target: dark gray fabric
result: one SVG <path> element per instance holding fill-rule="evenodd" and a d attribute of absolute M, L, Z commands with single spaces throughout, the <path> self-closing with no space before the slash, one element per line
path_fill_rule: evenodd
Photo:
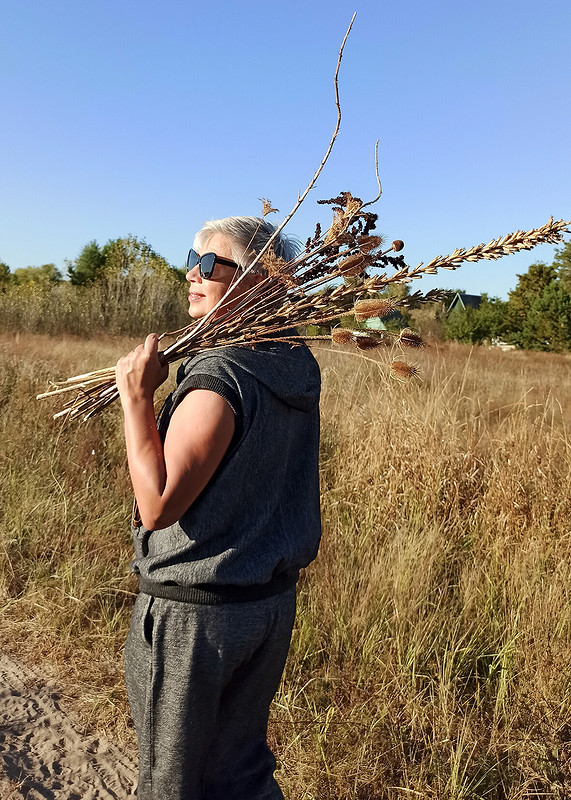
<path fill-rule="evenodd" d="M 177 376 L 177 387 L 167 400 L 159 417 L 159 432 L 164 438 L 171 416 L 188 391 L 199 386 L 216 391 L 229 402 L 239 423 L 228 452 L 207 486 L 175 526 L 153 532 L 134 526 L 135 558 L 131 565 L 149 592 L 156 586 L 184 589 L 184 598 L 200 597 L 214 604 L 200 604 L 140 593 L 137 598 L 125 652 L 126 677 L 129 700 L 139 740 L 140 777 L 139 800 L 279 800 L 283 797 L 273 776 L 275 760 L 266 743 L 268 711 L 284 667 L 295 613 L 295 588 L 255 601 L 233 602 L 236 597 L 262 596 L 277 585 L 288 586 L 316 555 L 320 536 L 318 465 L 320 375 L 316 361 L 305 346 L 266 344 L 250 348 L 227 348 L 206 352 L 182 363 Z"/>
<path fill-rule="evenodd" d="M 259 602 L 210 606 L 190 604 L 139 594 L 136 601 L 125 651 L 126 680 L 131 710 L 139 740 L 139 779 L 138 800 L 284 800 L 274 776 L 275 760 L 266 743 L 266 732 L 270 701 L 277 689 L 287 654 L 295 612 L 295 588 L 280 595 Z"/>
<path fill-rule="evenodd" d="M 207 486 L 177 524 L 152 532 L 143 527 L 133 529 L 135 552 L 132 570 L 151 581 L 188 587 L 204 585 L 239 586 L 263 585 L 279 574 L 294 575 L 315 558 L 320 538 L 318 463 L 320 375 L 316 361 L 305 345 L 295 346 L 282 343 L 269 343 L 250 348 L 234 347 L 205 352 L 183 363 L 178 373 L 176 389 L 168 399 L 159 421 L 159 430 L 164 433 L 171 415 L 193 384 L 196 375 L 208 375 L 227 386 L 228 394 L 240 400 L 242 429 Z"/>

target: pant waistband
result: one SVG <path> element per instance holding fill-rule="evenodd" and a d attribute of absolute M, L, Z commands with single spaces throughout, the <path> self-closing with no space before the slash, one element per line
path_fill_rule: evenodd
<path fill-rule="evenodd" d="M 216 605 L 225 603 L 248 602 L 266 599 L 281 593 L 295 585 L 299 577 L 299 572 L 292 573 L 281 573 L 273 577 L 268 583 L 248 586 L 224 585 L 215 585 L 205 584 L 187 587 L 172 583 L 159 583 L 140 576 L 139 591 L 153 596 L 182 602 L 209 605 Z"/>

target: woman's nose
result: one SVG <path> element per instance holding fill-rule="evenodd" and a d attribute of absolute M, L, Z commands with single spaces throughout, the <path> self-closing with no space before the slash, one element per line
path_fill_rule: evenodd
<path fill-rule="evenodd" d="M 186 280 L 190 282 L 194 282 L 201 283 L 202 281 L 199 271 L 199 265 L 197 264 L 191 268 L 186 274 Z"/>

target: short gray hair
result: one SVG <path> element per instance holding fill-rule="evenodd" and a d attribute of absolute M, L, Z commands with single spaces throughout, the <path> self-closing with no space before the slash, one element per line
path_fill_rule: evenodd
<path fill-rule="evenodd" d="M 194 241 L 194 249 L 200 249 L 215 232 L 224 236 L 230 241 L 233 259 L 240 267 L 245 268 L 250 264 L 266 244 L 277 228 L 262 218 L 250 216 L 235 216 L 206 222 L 203 227 L 196 235 Z M 300 243 L 294 238 L 280 233 L 271 245 L 275 255 L 287 262 L 292 261 L 301 249 Z M 263 268 L 256 265 L 253 272 L 264 273 Z"/>

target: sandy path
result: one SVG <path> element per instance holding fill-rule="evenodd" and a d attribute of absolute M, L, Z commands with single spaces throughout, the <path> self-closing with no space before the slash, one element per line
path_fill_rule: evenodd
<path fill-rule="evenodd" d="M 53 684 L 40 680 L 35 675 L 0 652 L 0 800 L 132 800 L 136 773 L 135 763 L 115 746 L 100 736 L 84 735 L 79 724 L 62 709 Z"/>

